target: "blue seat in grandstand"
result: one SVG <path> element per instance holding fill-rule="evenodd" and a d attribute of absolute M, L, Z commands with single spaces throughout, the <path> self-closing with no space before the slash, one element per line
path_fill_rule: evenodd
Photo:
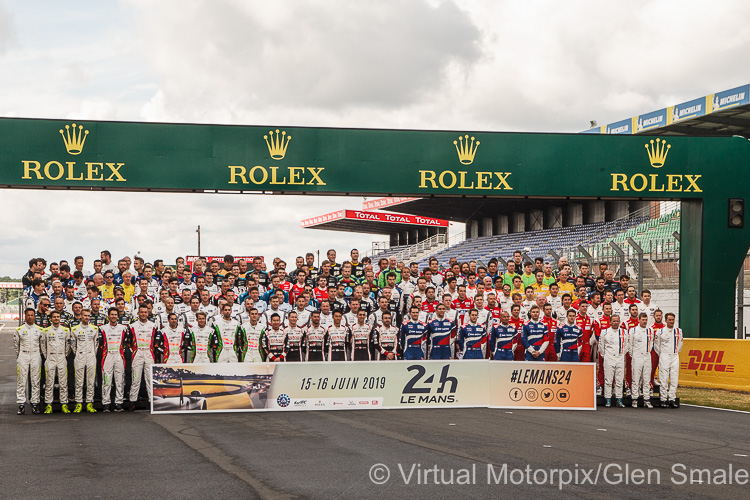
<path fill-rule="evenodd" d="M 446 266 L 451 257 L 456 257 L 459 261 L 480 260 L 486 264 L 489 259 L 498 256 L 506 260 L 512 258 L 513 251 L 527 247 L 531 249 L 529 256 L 533 258 L 539 256 L 551 261 L 550 250 L 558 250 L 575 247 L 580 244 L 590 245 L 615 238 L 623 240 L 634 235 L 624 233 L 628 231 L 632 231 L 637 227 L 643 227 L 642 233 L 651 228 L 648 236 L 666 233 L 671 235 L 673 227 L 678 227 L 680 220 L 671 213 L 663 216 L 662 226 L 647 226 L 649 219 L 645 217 L 559 228 L 555 228 L 538 231 L 479 237 L 450 247 L 434 254 L 442 266 Z M 426 267 L 429 257 L 424 257 L 419 263 L 420 267 Z"/>

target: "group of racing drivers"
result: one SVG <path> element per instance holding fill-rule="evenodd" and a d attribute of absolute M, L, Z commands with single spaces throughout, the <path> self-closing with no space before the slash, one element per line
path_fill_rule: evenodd
<path fill-rule="evenodd" d="M 17 413 L 24 414 L 29 377 L 32 413 L 51 413 L 56 379 L 62 411 L 68 414 L 68 386 L 74 387 L 76 412 L 94 412 L 94 387 L 100 383 L 103 411 L 111 411 L 113 383 L 115 411 L 123 411 L 127 379 L 130 404 L 133 408 L 144 380 L 150 397 L 152 363 L 270 362 L 367 360 L 476 359 L 581 362 L 598 362 L 597 386 L 610 407 L 614 385 L 615 405 L 622 406 L 623 386 L 636 407 L 639 396 L 648 408 L 658 364 L 662 406 L 674 407 L 682 334 L 672 313 L 665 314 L 652 302 L 649 290 L 643 290 L 639 299 L 627 276 L 615 282 L 605 263 L 600 265 L 600 277 L 593 276 L 587 263 L 579 263 L 580 274 L 571 280 L 571 267 L 563 257 L 555 270 L 541 259 L 525 263 L 518 251 L 500 273 L 498 260 L 492 258 L 486 266 L 452 260 L 442 269 L 434 256 L 423 270 L 416 262 L 407 266 L 393 258 L 379 258 L 376 268 L 354 248 L 348 261 L 339 264 L 332 249 L 318 268 L 311 253 L 296 259 L 296 268 L 288 274 L 285 261 L 275 258 L 270 273 L 261 257 L 235 260 L 231 255 L 210 261 L 202 257 L 188 265 L 179 257 L 172 269 L 159 260 L 147 264 L 139 257 L 112 261 L 110 252 L 103 250 L 92 271 L 85 270 L 82 256 L 74 259 L 74 269 L 65 261 L 51 263 L 48 273 L 46 259 L 32 258 L 23 280 L 26 287 L 23 321 L 14 336 L 18 364 Z M 42 384 L 44 388 L 44 409 L 40 404 Z M 75 376 L 68 378 L 69 365 Z"/>

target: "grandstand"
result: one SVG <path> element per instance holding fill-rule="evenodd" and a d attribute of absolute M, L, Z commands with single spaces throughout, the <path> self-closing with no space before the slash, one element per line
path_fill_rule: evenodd
<path fill-rule="evenodd" d="M 638 217 L 602 223 L 587 224 L 520 233 L 515 233 L 474 238 L 448 248 L 434 254 L 440 265 L 447 266 L 449 259 L 454 256 L 460 261 L 480 260 L 486 264 L 488 260 L 494 257 L 501 258 L 506 261 L 511 258 L 514 251 L 529 248 L 528 255 L 532 258 L 541 257 L 548 261 L 552 260 L 550 250 L 556 252 L 582 244 L 589 245 L 611 239 L 616 235 L 622 233 L 624 229 L 632 228 L 646 221 L 648 217 Z M 427 264 L 429 256 L 420 261 L 420 268 Z"/>

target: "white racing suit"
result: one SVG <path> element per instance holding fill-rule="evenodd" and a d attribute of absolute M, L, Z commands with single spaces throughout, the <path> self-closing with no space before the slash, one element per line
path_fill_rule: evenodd
<path fill-rule="evenodd" d="M 243 325 L 247 344 L 247 349 L 243 361 L 252 363 L 257 362 L 263 362 L 261 350 L 261 338 L 264 328 L 260 321 L 253 326 L 250 322 L 247 322 Z"/>
<path fill-rule="evenodd" d="M 30 403 L 37 405 L 40 401 L 41 357 L 41 352 L 44 347 L 44 335 L 42 330 L 36 325 L 29 325 L 25 323 L 22 326 L 18 327 L 14 333 L 14 349 L 17 360 L 17 404 L 24 404 L 26 400 L 26 394 L 27 382 L 30 374 L 31 378 Z"/>
<path fill-rule="evenodd" d="M 165 364 L 178 364 L 183 363 L 182 354 L 182 343 L 185 332 L 185 327 L 178 325 L 176 329 L 172 329 L 168 324 L 161 329 L 163 335 L 164 335 L 169 346 L 169 356 Z"/>
<path fill-rule="evenodd" d="M 191 331 L 193 335 L 195 344 L 195 355 L 192 363 L 210 363 L 209 354 L 209 341 L 215 330 L 207 324 L 203 329 L 197 326 L 193 329 Z"/>
<path fill-rule="evenodd" d="M 682 349 L 683 341 L 683 334 L 680 328 L 675 327 L 671 329 L 664 327 L 656 334 L 655 350 L 659 355 L 659 368 L 660 402 L 675 401 L 678 383 L 679 365 L 679 355 Z"/>
<path fill-rule="evenodd" d="M 57 328 L 50 326 L 44 330 L 45 344 L 45 366 L 46 374 L 45 397 L 45 404 L 53 404 L 54 384 L 56 375 L 59 385 L 59 399 L 61 404 L 68 404 L 68 383 L 67 360 L 66 356 L 70 349 L 72 340 L 70 330 L 61 324 Z"/>
<path fill-rule="evenodd" d="M 653 349 L 654 333 L 651 328 L 637 326 L 629 329 L 629 347 L 628 351 L 631 356 L 632 375 L 631 394 L 633 401 L 637 400 L 640 394 L 644 397 L 644 402 L 650 398 L 651 394 L 650 382 L 651 366 L 651 350 Z"/>
<path fill-rule="evenodd" d="M 615 387 L 615 395 L 618 399 L 623 397 L 623 384 L 625 361 L 625 354 L 628 348 L 628 332 L 620 328 L 615 329 L 609 328 L 601 333 L 600 338 L 600 353 L 604 358 L 604 396 L 608 399 L 612 397 L 612 386 L 614 381 Z"/>
<path fill-rule="evenodd" d="M 146 385 L 150 401 L 152 390 L 152 373 L 151 369 L 154 360 L 152 349 L 152 342 L 156 328 L 155 324 L 151 321 L 142 322 L 139 320 L 131 325 L 131 334 L 135 343 L 132 361 L 132 382 L 129 401 L 134 404 L 138 401 L 137 400 L 142 378 L 146 379 Z"/>
<path fill-rule="evenodd" d="M 116 387 L 115 403 L 121 405 L 124 400 L 124 338 L 127 336 L 128 326 L 118 324 L 112 327 L 109 323 L 99 328 L 102 333 L 104 352 L 104 356 L 102 371 L 102 403 L 105 407 L 111 403 L 111 398 L 110 396 L 113 380 Z"/>
<path fill-rule="evenodd" d="M 84 403 L 83 391 L 84 377 L 86 384 L 86 392 L 85 401 L 92 404 L 94 400 L 94 390 L 96 375 L 96 356 L 98 344 L 98 328 L 89 323 L 87 326 L 80 324 L 74 327 L 71 332 L 75 355 L 75 399 L 77 403 Z"/>
<path fill-rule="evenodd" d="M 221 349 L 218 357 L 217 362 L 239 362 L 237 351 L 243 348 L 240 338 L 242 331 L 240 324 L 234 319 L 226 320 L 222 317 L 217 317 L 214 323 L 215 335 L 219 335 Z M 240 345 L 236 345 L 239 341 Z"/>

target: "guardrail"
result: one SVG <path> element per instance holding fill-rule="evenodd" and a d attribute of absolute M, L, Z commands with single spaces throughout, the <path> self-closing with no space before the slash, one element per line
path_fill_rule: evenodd
<path fill-rule="evenodd" d="M 395 254 L 396 259 L 399 261 L 405 261 L 416 258 L 418 256 L 428 250 L 432 250 L 441 245 L 447 245 L 448 241 L 447 235 L 444 232 L 439 234 L 436 234 L 420 242 L 415 244 L 404 250 Z"/>

